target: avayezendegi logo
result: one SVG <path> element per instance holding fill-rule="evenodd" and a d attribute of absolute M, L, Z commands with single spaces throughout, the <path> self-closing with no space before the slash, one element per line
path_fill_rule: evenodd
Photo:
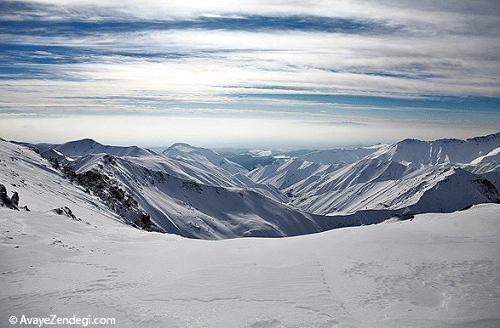
<path fill-rule="evenodd" d="M 93 325 L 115 325 L 116 321 L 115 318 L 92 318 L 91 316 L 85 317 L 78 317 L 75 315 L 72 317 L 59 317 L 56 315 L 51 315 L 47 317 L 29 317 L 23 314 L 18 321 L 18 317 L 12 315 L 9 319 L 9 322 L 13 325 L 17 324 L 21 325 L 25 325 L 36 326 L 41 327 L 45 325 L 79 325 L 85 327 Z"/>

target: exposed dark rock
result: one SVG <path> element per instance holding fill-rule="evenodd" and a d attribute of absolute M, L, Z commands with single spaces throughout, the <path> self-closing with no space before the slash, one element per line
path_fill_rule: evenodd
<path fill-rule="evenodd" d="M 18 210 L 18 206 L 17 205 L 13 203 L 12 199 L 8 196 L 6 187 L 2 184 L 0 184 L 0 197 L 1 201 L 0 205 L 1 205 L 5 206 L 9 208 Z M 16 197 L 15 199 L 18 203 L 19 197 L 17 194 L 17 192 L 15 192 L 14 195 Z"/>
<path fill-rule="evenodd" d="M 60 168 L 60 164 L 58 159 L 56 158 L 51 158 L 50 161 L 51 162 L 54 169 L 59 170 Z"/>
<path fill-rule="evenodd" d="M 108 154 L 104 156 L 103 159 L 104 164 L 109 165 L 116 165 L 116 161 L 115 157 L 114 157 L 111 155 Z"/>
<path fill-rule="evenodd" d="M 151 224 L 150 215 L 145 213 L 142 213 L 141 217 L 140 217 L 143 224 L 145 225 L 149 225 Z"/>
<path fill-rule="evenodd" d="M 11 200 L 14 206 L 18 207 L 19 205 L 19 194 L 16 192 L 14 192 L 11 198 Z"/>
<path fill-rule="evenodd" d="M 197 183 L 193 181 L 183 181 L 182 183 L 182 187 L 189 190 L 194 190 L 201 194 L 203 190 L 201 186 Z"/>
<path fill-rule="evenodd" d="M 467 206 L 466 206 L 458 210 L 460 211 L 464 211 L 470 209 L 473 205 L 472 204 Z"/>
<path fill-rule="evenodd" d="M 72 211 L 69 207 L 66 206 L 64 207 L 53 209 L 53 212 L 59 215 L 63 215 L 74 219 L 77 219 L 76 215 L 74 215 Z"/>
<path fill-rule="evenodd" d="M 484 193 L 488 193 L 496 195 L 500 194 L 494 184 L 489 181 L 489 180 L 480 178 L 482 179 L 473 180 L 480 186 L 482 192 Z"/>
<path fill-rule="evenodd" d="M 161 228 L 157 227 L 151 220 L 150 215 L 141 210 L 137 202 L 134 198 L 132 194 L 127 191 L 119 182 L 102 173 L 97 170 L 90 170 L 83 173 L 77 174 L 70 166 L 66 165 L 61 169 L 64 175 L 69 179 L 85 188 L 87 193 L 91 193 L 98 197 L 113 211 L 132 225 L 140 229 L 151 231 L 164 232 Z M 115 157 L 109 156 L 106 159 L 107 164 L 116 165 Z"/>

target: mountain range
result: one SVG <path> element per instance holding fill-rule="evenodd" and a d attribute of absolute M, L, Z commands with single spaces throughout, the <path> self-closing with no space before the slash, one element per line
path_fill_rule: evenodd
<path fill-rule="evenodd" d="M 91 139 L 73 141 L 63 144 L 35 144 L 2 142 L 18 152 L 27 147 L 37 152 L 38 165 L 55 171 L 93 196 L 128 223 L 146 229 L 171 233 L 191 238 L 214 239 L 257 236 L 266 237 L 281 237 L 314 233 L 340 227 L 377 223 L 392 217 L 410 218 L 415 214 L 433 212 L 453 212 L 481 203 L 500 202 L 500 165 L 498 158 L 500 151 L 500 133 L 465 140 L 449 139 L 426 141 L 408 139 L 396 143 L 348 150 L 338 149 L 304 152 L 295 157 L 277 155 L 270 164 L 260 165 L 249 171 L 244 166 L 229 160 L 212 150 L 179 143 L 171 146 L 160 153 L 134 146 L 124 147 L 103 145 Z M 263 152 L 253 152 L 254 156 L 261 157 Z"/>
<path fill-rule="evenodd" d="M 498 202 L 499 196 L 498 191 L 500 186 L 498 161 L 495 160 L 498 155 L 500 142 L 500 133 L 466 140 L 447 139 L 428 142 L 410 139 L 393 144 L 355 150 L 356 154 L 362 150 L 369 153 L 360 159 L 345 161 L 345 152 L 339 151 L 324 152 L 331 164 L 317 164 L 328 162 L 324 159 L 317 162 L 307 161 L 301 158 L 292 158 L 253 170 L 250 175 L 256 182 L 274 185 L 288 196 L 290 203 L 308 212 L 325 215 L 351 214 L 361 211 L 391 210 L 408 213 L 439 212 L 448 212 L 458 210 L 481 202 Z M 335 159 L 334 154 L 339 154 Z"/>

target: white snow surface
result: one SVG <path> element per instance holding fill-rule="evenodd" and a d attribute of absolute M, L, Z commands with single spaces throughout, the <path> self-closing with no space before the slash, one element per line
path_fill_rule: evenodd
<path fill-rule="evenodd" d="M 192 240 L 173 235 L 144 232 L 116 222 L 76 201 L 70 204 L 81 221 L 54 214 L 48 209 L 70 201 L 62 195 L 52 198 L 57 202 L 28 212 L 0 208 L 0 289 L 0 327 L 12 327 L 7 321 L 11 316 L 50 317 L 114 318 L 117 324 L 104 327 L 461 327 L 499 327 L 500 320 L 500 204 L 478 205 L 464 212 L 419 215 L 411 221 L 395 221 L 377 225 L 340 229 L 318 234 L 278 239 L 245 238 L 216 241 Z M 30 204 L 33 200 L 27 195 L 23 203 Z"/>
<path fill-rule="evenodd" d="M 500 161 L 500 147 L 494 149 L 487 154 L 483 156 L 481 156 L 471 162 L 472 165 L 475 165 L 486 162 L 490 162 L 499 163 Z"/>
<path fill-rule="evenodd" d="M 127 225 L 98 199 L 67 180 L 45 160 L 27 148 L 0 141 L 0 183 L 6 185 L 9 195 L 16 190 L 20 196 L 20 206 L 27 206 L 31 211 L 0 208 L 0 327 L 23 327 L 9 323 L 10 316 L 43 318 L 55 315 L 60 318 L 115 318 L 116 324 L 102 327 L 250 327 L 412 327 L 479 328 L 500 327 L 500 204 L 480 204 L 462 212 L 421 214 L 404 221 L 394 218 L 381 224 L 347 228 L 288 238 L 245 238 L 209 241 L 188 239 L 176 235 L 144 232 Z M 130 157 L 117 157 L 114 165 L 123 175 L 132 172 Z M 53 209 L 69 207 L 76 216 L 58 215 Z M 453 168 L 445 171 L 447 176 L 473 174 Z M 121 170 L 129 165 L 131 170 Z"/>

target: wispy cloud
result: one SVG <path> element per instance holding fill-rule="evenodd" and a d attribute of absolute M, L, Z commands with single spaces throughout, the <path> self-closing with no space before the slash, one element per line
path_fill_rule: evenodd
<path fill-rule="evenodd" d="M 421 1 L 341 0 L 332 5 L 330 1 L 197 1 L 189 0 L 175 3 L 147 0 L 106 1 L 78 0 L 74 1 L 48 0 L 27 2 L 11 0 L 0 2 L 0 113 L 18 113 L 48 115 L 67 113 L 98 114 L 121 113 L 168 114 L 196 116 L 200 113 L 252 116 L 261 114 L 318 115 L 333 122 L 356 121 L 360 118 L 385 119 L 397 111 L 399 119 L 414 120 L 420 119 L 441 121 L 464 121 L 475 119 L 499 127 L 500 121 L 491 114 L 500 112 L 500 6 L 497 1 L 439 1 Z M 435 114 L 442 109 L 448 114 Z"/>
<path fill-rule="evenodd" d="M 178 18 L 160 21 L 156 20 L 140 20 L 121 17 L 119 20 L 94 20 L 58 20 L 34 19 L 30 16 L 26 17 L 29 21 L 17 19 L 4 20 L 1 25 L 2 29 L 11 28 L 11 34 L 20 35 L 54 36 L 67 34 L 79 37 L 99 33 L 121 33 L 178 30 L 193 29 L 239 31 L 298 31 L 332 33 L 361 34 L 373 35 L 394 33 L 403 28 L 403 26 L 392 26 L 386 22 L 352 18 L 313 16 L 270 16 L 254 15 L 246 16 L 239 14 L 235 16 L 202 16 L 188 19 Z"/>

